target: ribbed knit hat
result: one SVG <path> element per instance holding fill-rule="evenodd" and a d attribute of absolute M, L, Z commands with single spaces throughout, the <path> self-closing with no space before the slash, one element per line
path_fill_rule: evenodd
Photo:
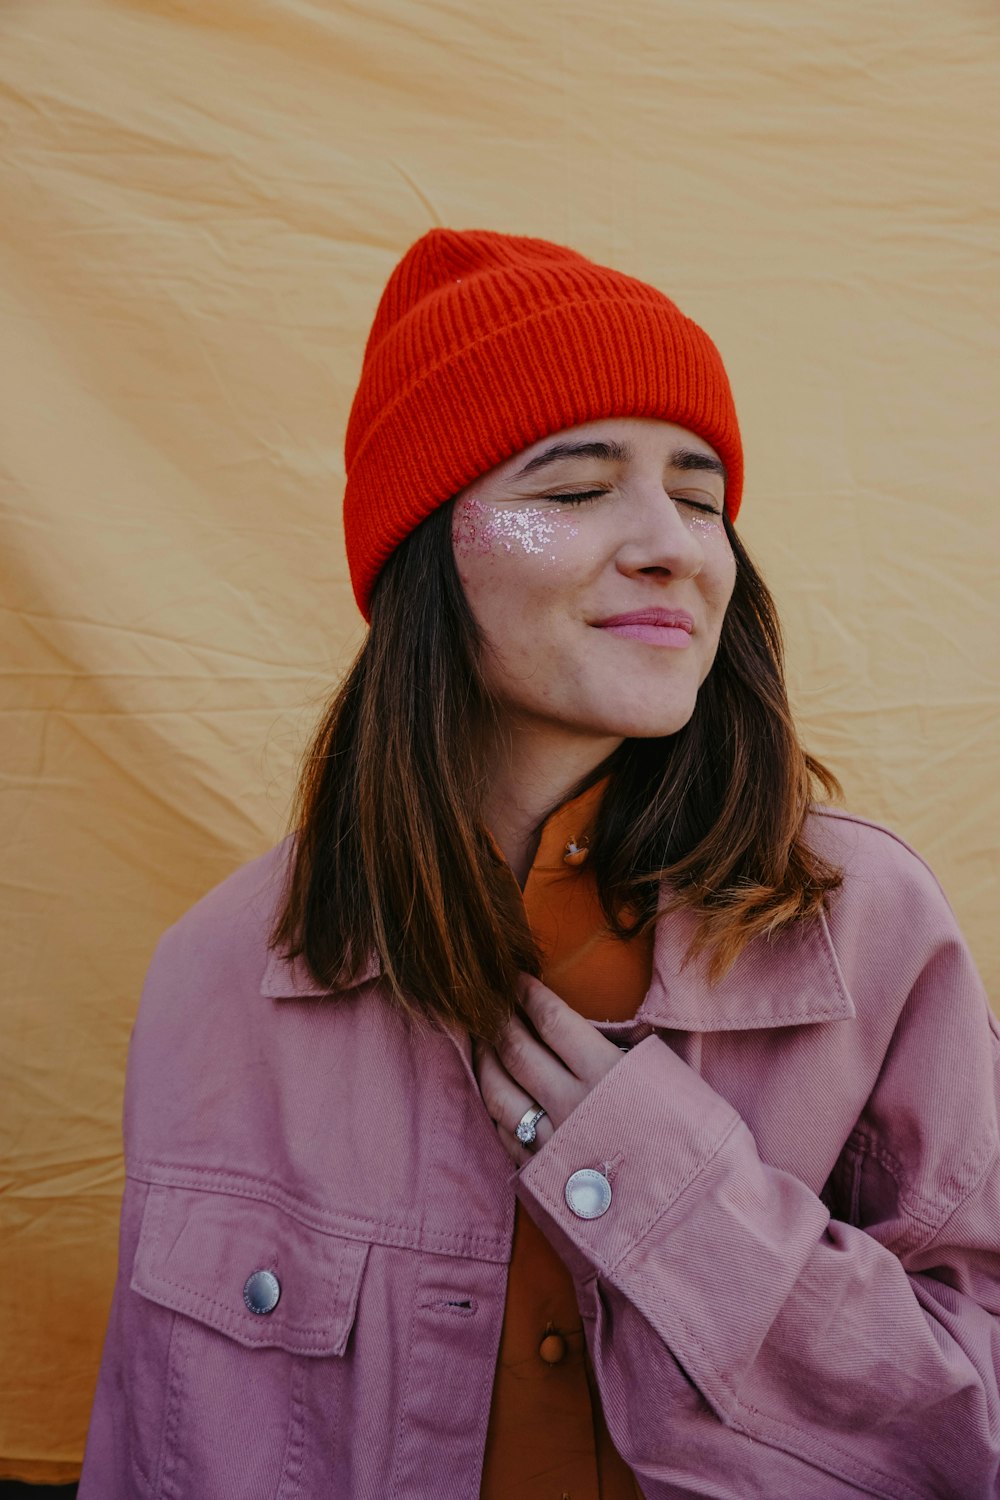
<path fill-rule="evenodd" d="M 726 510 L 735 519 L 744 485 L 742 447 L 731 390 L 720 354 L 706 333 L 659 290 L 562 246 L 539 239 L 488 231 L 435 228 L 416 240 L 394 269 L 378 304 L 346 430 L 344 516 L 346 548 L 355 597 L 366 620 L 375 580 L 390 554 L 431 512 L 480 475 L 546 436 L 594 420 L 617 416 L 657 417 L 683 426 L 709 441 L 727 467 Z"/>

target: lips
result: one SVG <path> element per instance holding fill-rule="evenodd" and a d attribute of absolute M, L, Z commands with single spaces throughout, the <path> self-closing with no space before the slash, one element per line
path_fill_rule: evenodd
<path fill-rule="evenodd" d="M 685 610 L 670 610 L 657 607 L 624 613 L 596 622 L 599 628 L 607 628 L 634 625 L 645 625 L 657 627 L 682 629 L 690 634 L 694 626 L 694 618 Z"/>
<path fill-rule="evenodd" d="M 690 646 L 694 624 L 693 617 L 685 610 L 670 610 L 658 607 L 623 613 L 599 622 L 598 627 L 612 635 L 656 647 L 683 649 Z"/>

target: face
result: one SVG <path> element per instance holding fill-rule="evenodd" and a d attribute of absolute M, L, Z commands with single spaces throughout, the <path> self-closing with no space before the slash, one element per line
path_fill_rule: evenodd
<path fill-rule="evenodd" d="M 468 603 L 486 641 L 484 669 L 491 693 L 519 724 L 606 740 L 672 735 L 691 718 L 699 688 L 711 668 L 735 579 L 735 562 L 723 525 L 724 480 L 717 452 L 703 439 L 678 425 L 646 417 L 589 422 L 546 438 L 478 478 L 458 494 L 453 513 L 452 538 L 458 571 Z M 558 456 L 558 450 L 582 445 L 587 449 Z"/>

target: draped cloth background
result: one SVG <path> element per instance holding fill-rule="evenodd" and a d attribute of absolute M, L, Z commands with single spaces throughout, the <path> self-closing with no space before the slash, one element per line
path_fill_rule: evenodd
<path fill-rule="evenodd" d="M 430 226 L 486 227 L 553 238 L 661 287 L 712 334 L 729 369 L 745 439 L 747 479 L 740 529 L 774 589 L 786 624 L 792 692 L 808 744 L 842 775 L 851 807 L 892 826 L 924 854 L 943 882 L 988 981 L 1000 967 L 996 671 L 998 392 L 996 329 L 1000 24 L 992 4 L 866 1 L 804 7 L 795 0 L 366 0 L 9 0 L 0 10 L 0 203 L 3 889 L 2 924 L 0 1475 L 55 1480 L 77 1474 L 115 1267 L 123 1069 L 140 983 L 157 936 L 205 890 L 284 834 L 298 758 L 330 688 L 364 636 L 347 581 L 339 522 L 343 431 L 375 302 L 399 254 Z"/>

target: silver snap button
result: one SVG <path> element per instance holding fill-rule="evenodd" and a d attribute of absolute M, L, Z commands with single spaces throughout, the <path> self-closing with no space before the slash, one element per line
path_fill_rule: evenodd
<path fill-rule="evenodd" d="M 247 1279 L 243 1291 L 244 1301 L 249 1310 L 256 1315 L 263 1315 L 271 1313 L 279 1301 L 281 1290 L 280 1284 L 276 1276 L 268 1270 L 257 1270 Z"/>
<path fill-rule="evenodd" d="M 611 1185 L 606 1177 L 595 1169 L 580 1169 L 572 1174 L 566 1183 L 565 1192 L 566 1202 L 573 1213 L 580 1218 L 589 1219 L 598 1217 L 604 1214 L 610 1206 L 612 1195 Z"/>

